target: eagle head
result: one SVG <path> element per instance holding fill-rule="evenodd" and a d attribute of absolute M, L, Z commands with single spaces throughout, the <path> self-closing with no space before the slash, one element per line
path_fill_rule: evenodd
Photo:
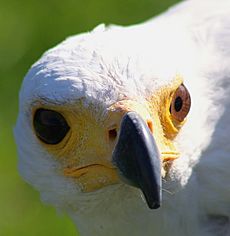
<path fill-rule="evenodd" d="M 60 209 L 64 209 L 72 215 L 79 214 L 78 220 L 82 226 L 81 216 L 86 216 L 88 211 L 96 222 L 98 217 L 95 212 L 110 212 L 118 210 L 125 215 L 128 211 L 151 214 L 157 214 L 147 208 L 157 208 L 161 206 L 163 190 L 163 209 L 167 204 L 167 199 L 171 198 L 169 202 L 173 205 L 176 201 L 173 195 L 179 188 L 187 183 L 194 165 L 201 150 L 201 145 L 205 146 L 209 136 L 209 132 L 204 132 L 206 117 L 199 114 L 205 114 L 208 106 L 191 106 L 191 104 L 207 104 L 207 98 L 204 94 L 202 80 L 198 83 L 191 79 L 196 70 L 194 65 L 192 73 L 187 60 L 185 64 L 184 50 L 177 51 L 165 38 L 162 42 L 162 35 L 158 37 L 157 28 L 155 35 L 149 34 L 150 29 L 135 27 L 115 27 L 107 28 L 100 26 L 91 32 L 69 38 L 43 55 L 31 68 L 25 78 L 21 89 L 19 113 L 15 130 L 15 136 L 18 148 L 19 158 L 19 170 L 24 179 L 38 189 L 41 194 L 42 199 Z M 194 53 L 193 48 L 184 38 L 174 33 L 174 43 L 187 49 L 186 53 Z M 105 213 L 105 222 L 109 216 Z M 154 40 L 161 42 L 153 44 Z M 179 197 L 177 202 L 182 201 Z"/>

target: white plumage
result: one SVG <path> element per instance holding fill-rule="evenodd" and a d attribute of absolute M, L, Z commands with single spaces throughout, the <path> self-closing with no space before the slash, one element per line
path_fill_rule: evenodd
<path fill-rule="evenodd" d="M 15 134 L 19 155 L 19 167 L 22 177 L 40 191 L 42 200 L 62 210 L 67 211 L 76 223 L 81 235 L 121 236 L 156 235 L 172 236 L 192 235 L 206 236 L 230 235 L 230 138 L 230 125 L 230 4 L 229 0 L 215 1 L 195 1 L 190 0 L 177 5 L 165 13 L 143 24 L 129 27 L 105 26 L 101 25 L 91 32 L 72 37 L 45 53 L 39 61 L 32 66 L 23 83 L 20 95 L 20 109 Z M 91 193 L 83 193 L 73 180 L 62 175 L 62 163 L 39 142 L 34 133 L 32 118 L 33 108 L 38 105 L 51 105 L 57 107 L 73 106 L 80 99 L 86 109 L 90 108 L 95 119 L 99 122 L 104 116 L 108 107 L 116 102 L 127 98 L 137 101 L 142 101 L 153 94 L 159 89 L 173 82 L 174 78 L 179 75 L 183 78 L 183 82 L 191 93 L 192 105 L 187 121 L 174 141 L 181 155 L 174 161 L 166 179 L 163 179 L 163 198 L 162 207 L 156 210 L 148 209 L 139 190 L 123 183 L 108 186 Z M 84 142 L 87 136 L 83 136 L 80 142 Z"/>

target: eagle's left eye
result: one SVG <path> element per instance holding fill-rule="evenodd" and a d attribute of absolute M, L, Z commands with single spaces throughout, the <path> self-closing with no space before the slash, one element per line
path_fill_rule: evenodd
<path fill-rule="evenodd" d="M 170 107 L 170 112 L 173 118 L 180 122 L 181 122 L 184 120 L 188 113 L 190 109 L 191 105 L 191 100 L 190 95 L 186 87 L 182 84 L 183 85 L 180 85 L 173 95 Z"/>
<path fill-rule="evenodd" d="M 57 144 L 61 142 L 64 138 L 68 132 L 70 128 L 65 119 L 60 113 L 53 110 L 43 109 L 41 108 L 35 111 L 33 122 L 34 128 L 37 136 L 40 140 L 47 144 Z"/>

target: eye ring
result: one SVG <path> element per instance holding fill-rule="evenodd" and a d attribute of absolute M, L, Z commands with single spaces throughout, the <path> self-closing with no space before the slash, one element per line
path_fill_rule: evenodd
<path fill-rule="evenodd" d="M 189 93 L 186 87 L 182 84 L 177 88 L 177 89 L 173 95 L 170 106 L 170 112 L 173 118 L 178 121 L 181 122 L 183 122 L 189 112 L 191 105 L 191 98 Z"/>
<path fill-rule="evenodd" d="M 66 120 L 63 115 L 56 111 L 47 109 L 40 108 L 35 111 L 35 113 L 33 119 L 33 124 L 36 135 L 41 141 L 47 144 L 52 144 L 52 145 L 60 143 L 64 138 L 68 132 L 70 128 Z"/>

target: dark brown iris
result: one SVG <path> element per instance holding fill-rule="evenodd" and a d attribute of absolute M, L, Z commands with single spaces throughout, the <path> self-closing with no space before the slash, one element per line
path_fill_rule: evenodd
<path fill-rule="evenodd" d="M 175 92 L 172 99 L 170 107 L 170 113 L 172 114 L 173 118 L 180 122 L 181 122 L 184 120 L 188 113 L 190 109 L 191 104 L 191 100 L 190 95 L 186 87 L 183 84 L 178 87 L 178 88 Z"/>
<path fill-rule="evenodd" d="M 63 140 L 70 128 L 67 123 L 65 119 L 60 113 L 53 110 L 43 109 L 41 108 L 35 111 L 33 122 L 34 128 L 37 136 L 40 140 L 47 144 L 57 144 L 61 142 Z"/>

